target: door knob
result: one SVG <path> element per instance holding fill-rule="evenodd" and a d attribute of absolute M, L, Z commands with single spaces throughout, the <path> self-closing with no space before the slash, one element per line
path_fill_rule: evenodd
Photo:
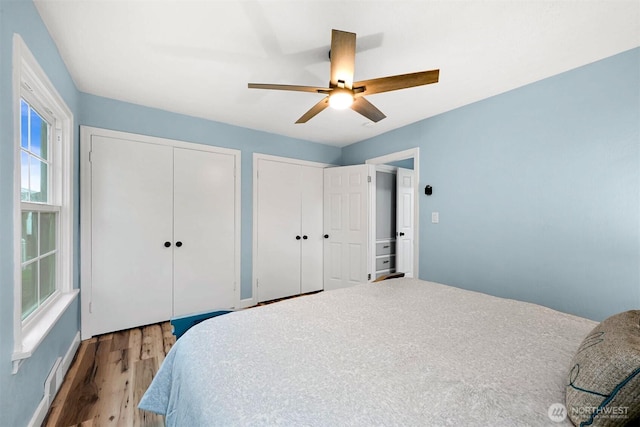
<path fill-rule="evenodd" d="M 300 240 L 301 238 L 301 236 L 297 235 L 296 238 L 296 240 Z"/>
<path fill-rule="evenodd" d="M 307 235 L 303 235 L 303 239 L 306 240 L 308 239 L 308 236 Z"/>
<path fill-rule="evenodd" d="M 181 241 L 177 241 L 175 245 L 177 246 L 175 247 L 181 247 L 183 245 Z"/>
<path fill-rule="evenodd" d="M 403 232 L 399 232 L 399 236 L 403 236 L 406 234 Z"/>
<path fill-rule="evenodd" d="M 171 242 L 167 241 L 164 243 L 164 247 L 168 248 L 169 247 L 171 246 Z"/>
<path fill-rule="evenodd" d="M 328 234 L 324 234 L 324 238 L 326 239 L 330 237 L 329 236 Z"/>

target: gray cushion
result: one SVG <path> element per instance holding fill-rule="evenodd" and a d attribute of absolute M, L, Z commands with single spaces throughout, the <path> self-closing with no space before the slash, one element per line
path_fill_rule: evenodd
<path fill-rule="evenodd" d="M 584 340 L 572 360 L 566 392 L 566 404 L 569 418 L 577 426 L 621 426 L 629 423 L 634 424 L 640 420 L 640 310 L 631 310 L 609 317 L 594 328 Z"/>

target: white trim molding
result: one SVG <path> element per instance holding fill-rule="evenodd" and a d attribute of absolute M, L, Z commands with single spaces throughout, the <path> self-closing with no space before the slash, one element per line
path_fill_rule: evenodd
<path fill-rule="evenodd" d="M 14 276 L 14 313 L 13 317 L 14 347 L 12 355 L 13 373 L 17 373 L 22 361 L 32 355 L 35 350 L 76 297 L 79 291 L 73 288 L 73 262 L 74 258 L 73 241 L 74 234 L 73 211 L 73 115 L 19 34 L 13 34 L 13 87 L 14 165 Z M 58 236 L 58 247 L 60 258 L 58 266 L 57 291 L 36 310 L 35 314 L 22 321 L 21 220 L 22 203 L 21 199 L 20 136 L 20 100 L 23 98 L 34 107 L 52 124 L 52 136 L 55 140 L 55 149 L 51 151 L 55 159 L 53 165 L 54 203 L 60 206 Z"/>

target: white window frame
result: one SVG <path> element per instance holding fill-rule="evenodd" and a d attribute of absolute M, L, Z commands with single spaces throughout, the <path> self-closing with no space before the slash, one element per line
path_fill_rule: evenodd
<path fill-rule="evenodd" d="M 30 357 L 69 306 L 77 297 L 79 290 L 73 288 L 74 233 L 73 218 L 73 115 L 18 33 L 13 35 L 13 88 L 15 156 L 14 161 L 14 305 L 13 328 L 14 332 L 13 373 L 17 373 L 22 362 Z M 20 154 L 21 150 L 20 107 L 21 98 L 26 101 L 51 124 L 51 147 L 50 156 L 53 156 L 50 185 L 51 203 L 59 206 L 57 235 L 58 261 L 56 291 L 23 321 L 22 316 L 21 219 L 22 209 L 31 210 L 51 210 L 51 206 L 21 201 L 21 169 Z"/>

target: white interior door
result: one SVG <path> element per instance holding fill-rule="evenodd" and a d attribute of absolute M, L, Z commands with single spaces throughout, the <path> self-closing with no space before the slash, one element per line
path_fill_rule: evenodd
<path fill-rule="evenodd" d="M 174 148 L 174 190 L 173 194 L 174 230 L 174 268 L 173 277 L 174 289 L 173 296 L 174 300 L 173 315 L 178 316 L 216 309 L 231 308 L 235 305 L 235 191 L 235 160 L 233 155 L 186 149 Z"/>
<path fill-rule="evenodd" d="M 307 293 L 323 289 L 323 201 L 324 196 L 323 187 L 324 175 L 323 168 L 308 166 L 301 166 L 301 180 L 302 184 L 301 193 L 302 230 L 303 236 L 301 248 L 301 293 Z"/>
<path fill-rule="evenodd" d="M 398 168 L 396 178 L 396 263 L 396 271 L 405 273 L 405 277 L 413 277 L 413 263 L 414 257 L 413 253 L 414 235 L 414 171 L 402 168 Z"/>
<path fill-rule="evenodd" d="M 290 163 L 258 159 L 257 207 L 257 254 L 257 298 L 259 302 L 300 294 L 302 233 L 301 224 L 301 189 L 304 184 L 301 180 L 301 166 Z"/>
<path fill-rule="evenodd" d="M 173 215 L 172 211 L 173 149 L 169 147 L 93 135 L 91 141 L 91 215 L 92 219 L 91 240 L 91 298 L 88 331 L 89 336 L 167 320 L 171 317 L 172 305 L 172 247 L 165 247 L 165 242 L 172 242 Z"/>
<path fill-rule="evenodd" d="M 369 193 L 370 189 L 368 179 L 374 173 L 372 165 L 355 165 L 324 169 L 324 231 L 329 236 L 324 243 L 324 258 L 325 262 L 324 281 L 324 290 L 330 290 L 367 282 L 369 272 Z"/>

